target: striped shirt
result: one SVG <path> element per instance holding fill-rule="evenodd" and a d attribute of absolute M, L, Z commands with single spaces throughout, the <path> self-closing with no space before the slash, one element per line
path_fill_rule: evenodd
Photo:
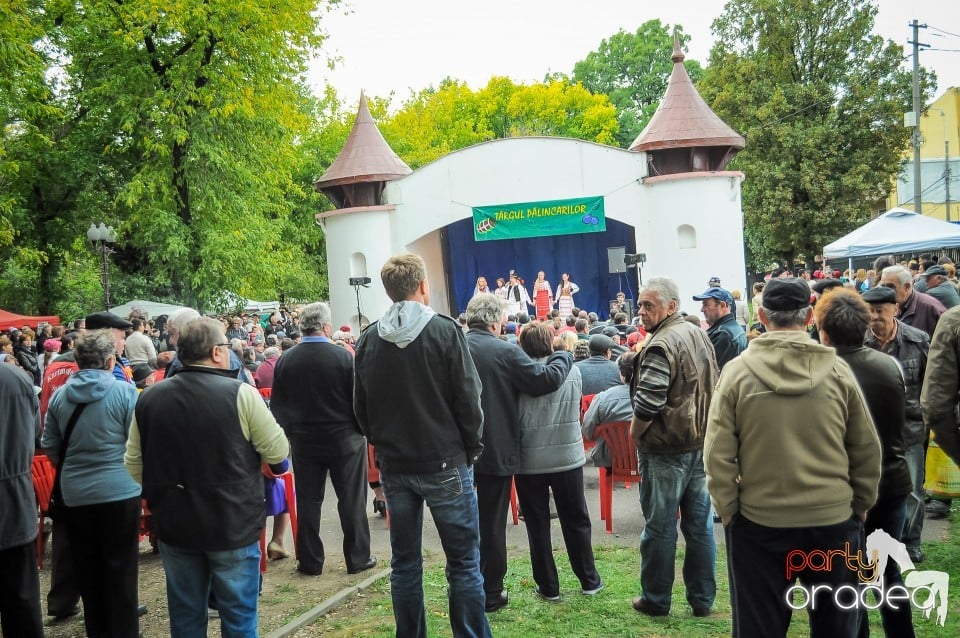
<path fill-rule="evenodd" d="M 636 374 L 636 391 L 633 397 L 633 406 L 636 417 L 642 421 L 652 421 L 666 404 L 670 382 L 670 366 L 665 354 L 661 348 L 654 348 L 645 353 L 639 369 Z"/>

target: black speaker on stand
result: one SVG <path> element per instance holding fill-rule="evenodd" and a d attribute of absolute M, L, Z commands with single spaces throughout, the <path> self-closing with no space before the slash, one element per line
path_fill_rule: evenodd
<path fill-rule="evenodd" d="M 626 272 L 626 266 L 624 262 L 625 254 L 625 247 L 621 246 L 622 247 L 608 247 L 608 274 L 621 274 Z"/>

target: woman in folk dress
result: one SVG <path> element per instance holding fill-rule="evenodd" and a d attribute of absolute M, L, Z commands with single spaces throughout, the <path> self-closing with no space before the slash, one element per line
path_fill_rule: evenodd
<path fill-rule="evenodd" d="M 549 281 L 545 280 L 545 272 L 539 271 L 533 287 L 534 294 L 533 295 L 537 319 L 544 320 L 549 313 L 554 303 L 551 286 Z"/>
<path fill-rule="evenodd" d="M 574 306 L 573 295 L 579 291 L 579 287 L 574 282 L 570 281 L 570 274 L 565 272 L 561 276 L 561 283 L 558 287 L 556 293 L 557 306 L 560 318 L 565 320 L 571 314 Z"/>

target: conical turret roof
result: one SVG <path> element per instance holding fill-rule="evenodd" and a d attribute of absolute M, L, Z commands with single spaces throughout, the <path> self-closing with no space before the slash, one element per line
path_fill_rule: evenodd
<path fill-rule="evenodd" d="M 361 93 L 359 108 L 354 125 L 340 153 L 321 178 L 314 183 L 318 190 L 342 185 L 391 181 L 410 174 L 412 170 L 393 151 L 378 129 L 370 113 L 365 96 Z"/>
<path fill-rule="evenodd" d="M 648 151 L 678 148 L 723 146 L 743 149 L 745 140 L 717 116 L 701 97 L 693 85 L 683 64 L 684 56 L 680 46 L 679 39 L 675 33 L 672 59 L 674 66 L 667 90 L 656 112 L 645 128 L 629 147 L 630 151 Z"/>

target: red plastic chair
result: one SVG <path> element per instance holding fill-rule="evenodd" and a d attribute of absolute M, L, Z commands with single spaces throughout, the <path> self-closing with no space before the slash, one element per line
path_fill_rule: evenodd
<path fill-rule="evenodd" d="M 56 473 L 56 468 L 44 452 L 38 450 L 33 457 L 31 471 L 38 512 L 37 559 L 39 569 L 42 569 L 46 542 L 46 535 L 43 530 L 43 525 L 47 512 Z"/>
<path fill-rule="evenodd" d="M 628 490 L 631 482 L 639 482 L 641 478 L 639 471 L 637 450 L 630 435 L 630 421 L 603 423 L 596 429 L 596 434 L 602 437 L 610 452 L 612 464 L 611 468 L 601 468 L 600 475 L 600 501 L 601 519 L 606 521 L 606 532 L 612 535 L 612 501 L 613 485 L 615 481 L 623 481 Z"/>
<path fill-rule="evenodd" d="M 590 394 L 581 396 L 580 411 L 580 423 L 582 427 L 585 415 L 596 395 L 594 394 Z M 595 441 L 585 438 L 583 438 L 584 451 L 586 452 L 595 447 Z"/>
<path fill-rule="evenodd" d="M 272 394 L 272 387 L 267 388 L 258 388 L 258 391 L 264 400 L 268 407 L 269 407 Z"/>

